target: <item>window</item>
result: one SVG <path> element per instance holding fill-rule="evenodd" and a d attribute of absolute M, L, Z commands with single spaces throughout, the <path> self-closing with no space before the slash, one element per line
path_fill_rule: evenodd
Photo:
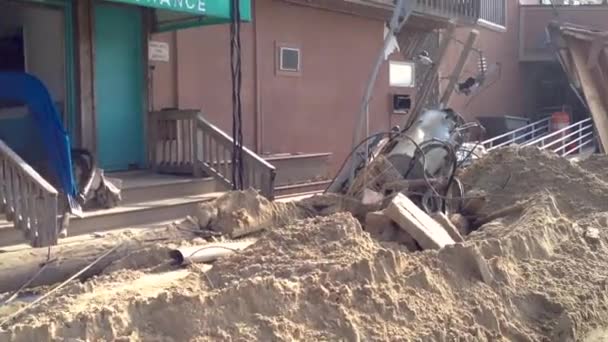
<path fill-rule="evenodd" d="M 406 62 L 390 61 L 389 66 L 389 80 L 390 86 L 395 87 L 415 87 L 415 67 L 414 63 Z"/>
<path fill-rule="evenodd" d="M 280 71 L 289 72 L 300 72 L 300 49 L 296 48 L 284 47 L 280 47 L 280 51 L 279 53 L 280 57 L 279 62 L 280 60 L 279 67 Z"/>

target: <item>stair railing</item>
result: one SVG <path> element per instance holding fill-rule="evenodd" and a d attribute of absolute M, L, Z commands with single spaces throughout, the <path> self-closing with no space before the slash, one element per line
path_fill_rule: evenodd
<path fill-rule="evenodd" d="M 550 118 L 546 118 L 505 133 L 486 140 L 482 142 L 482 146 L 488 151 L 505 146 L 516 144 L 523 144 L 527 142 L 543 136 L 550 132 Z"/>
<path fill-rule="evenodd" d="M 594 126 L 591 118 L 588 118 L 536 139 L 530 141 L 522 145 L 525 146 L 536 146 L 544 150 L 550 150 L 564 157 L 576 153 L 582 152 L 583 147 L 591 144 L 595 141 Z"/>
<path fill-rule="evenodd" d="M 199 110 L 165 110 L 152 113 L 151 142 L 151 153 L 150 158 L 153 168 L 159 172 L 168 173 L 180 173 L 191 174 L 199 177 L 205 174 L 211 176 L 228 187 L 232 187 L 232 171 L 233 139 L 227 134 L 204 118 Z M 261 194 L 270 199 L 274 199 L 274 185 L 276 170 L 272 165 L 247 148 L 244 148 L 243 177 L 244 187 L 258 189 Z"/>
<path fill-rule="evenodd" d="M 0 139 L 0 212 L 4 212 L 8 220 L 13 222 L 15 228 L 21 230 L 30 241 L 31 245 L 35 247 L 43 247 L 57 244 L 59 232 L 58 211 L 58 191 L 51 185 Z"/>

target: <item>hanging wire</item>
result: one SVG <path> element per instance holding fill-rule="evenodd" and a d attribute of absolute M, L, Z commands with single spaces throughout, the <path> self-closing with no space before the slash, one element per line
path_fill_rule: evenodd
<path fill-rule="evenodd" d="M 243 151 L 242 114 L 241 91 L 242 87 L 241 52 L 241 45 L 240 24 L 241 20 L 240 5 L 240 0 L 231 0 L 231 7 L 230 44 L 232 91 L 232 105 L 233 109 L 232 118 L 233 119 L 232 126 L 233 148 L 232 159 L 232 186 L 233 190 L 243 190 L 244 186 L 243 173 L 244 175 Z"/>

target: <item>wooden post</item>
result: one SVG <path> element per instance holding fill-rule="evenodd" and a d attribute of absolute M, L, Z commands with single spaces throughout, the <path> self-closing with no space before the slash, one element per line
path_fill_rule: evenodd
<path fill-rule="evenodd" d="M 468 38 L 465 43 L 462 51 L 460 55 L 459 59 L 450 76 L 448 84 L 440 101 L 440 108 L 446 108 L 453 93 L 459 78 L 463 70 L 475 42 L 479 34 L 478 30 L 472 30 L 469 34 Z"/>
<path fill-rule="evenodd" d="M 594 81 L 592 73 L 588 66 L 586 57 L 584 53 L 584 43 L 573 38 L 566 38 L 567 44 L 570 50 L 575 67 L 580 80 L 581 86 L 588 105 L 594 120 L 595 125 L 599 135 L 601 144 L 604 151 L 608 151 L 608 109 L 603 101 L 604 94 L 600 94 L 598 84 Z"/>
<path fill-rule="evenodd" d="M 451 24 L 445 33 L 439 47 L 437 56 L 436 56 L 432 67 L 426 75 L 419 93 L 416 98 L 414 108 L 412 109 L 404 127 L 409 127 L 418 117 L 427 101 L 432 89 L 437 81 L 440 66 L 447 52 L 451 40 L 455 30 L 455 26 Z"/>

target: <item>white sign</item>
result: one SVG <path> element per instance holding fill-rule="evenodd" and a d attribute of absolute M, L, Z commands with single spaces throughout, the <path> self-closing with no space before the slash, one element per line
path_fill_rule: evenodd
<path fill-rule="evenodd" d="M 169 44 L 164 42 L 154 41 L 149 41 L 149 61 L 166 62 L 170 62 L 170 53 Z"/>

